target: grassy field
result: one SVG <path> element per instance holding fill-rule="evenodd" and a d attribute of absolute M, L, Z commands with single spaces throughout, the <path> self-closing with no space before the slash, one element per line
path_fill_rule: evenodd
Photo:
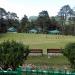
<path fill-rule="evenodd" d="M 5 40 L 13 40 L 24 43 L 24 44 L 29 45 L 29 48 L 40 48 L 44 50 L 44 53 L 46 53 L 46 49 L 49 48 L 64 48 L 67 43 L 71 42 L 75 42 L 75 36 L 70 36 L 58 35 L 54 35 L 40 34 L 32 34 L 18 33 L 7 33 L 5 34 L 0 34 L 0 43 L 4 41 Z M 28 63 L 41 64 L 39 65 L 44 64 L 57 65 L 55 66 L 60 65 L 69 64 L 68 60 L 63 56 L 57 57 L 48 58 L 48 56 L 39 56 L 41 57 L 37 56 L 39 57 L 28 57 L 28 60 L 25 62 Z"/>
<path fill-rule="evenodd" d="M 51 48 L 64 48 L 65 45 L 70 42 L 75 42 L 75 36 L 71 36 L 57 35 L 51 35 L 47 34 L 49 35 L 45 34 L 32 34 L 18 33 L 7 33 L 5 34 L 0 34 L 0 42 L 4 41 L 5 40 L 13 40 L 24 43 L 24 44 L 29 45 L 30 48 L 40 48 L 46 50 L 44 49 Z"/>
<path fill-rule="evenodd" d="M 51 66 L 58 67 L 56 66 L 62 67 L 66 65 L 67 67 L 69 64 L 69 63 L 68 59 L 63 56 L 59 56 L 48 58 L 49 57 L 45 55 L 43 56 L 37 56 L 33 57 L 35 56 L 30 57 L 29 55 L 28 60 L 25 61 L 25 63 L 29 64 L 27 63 L 31 64 L 32 63 L 36 65 L 42 65 L 47 64 L 45 65 Z"/>

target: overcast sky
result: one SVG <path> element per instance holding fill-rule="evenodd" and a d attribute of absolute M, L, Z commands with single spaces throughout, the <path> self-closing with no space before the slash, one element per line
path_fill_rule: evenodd
<path fill-rule="evenodd" d="M 0 0 L 0 7 L 4 8 L 6 11 L 14 12 L 17 13 L 18 17 L 22 18 L 24 15 L 25 14 L 29 17 L 30 16 L 34 16 L 32 15 L 37 16 L 39 12 L 43 10 L 47 10 L 49 14 L 49 16 L 53 16 L 57 15 L 57 14 L 62 6 L 69 4 L 71 7 L 71 8 L 75 7 L 75 0 Z"/>

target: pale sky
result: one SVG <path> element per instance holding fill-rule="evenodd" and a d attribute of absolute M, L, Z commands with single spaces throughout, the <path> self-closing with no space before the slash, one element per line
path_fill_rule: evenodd
<path fill-rule="evenodd" d="M 69 4 L 71 7 L 71 8 L 75 7 L 75 0 L 0 0 L 0 7 L 4 8 L 6 11 L 14 12 L 17 13 L 18 17 L 21 18 L 24 16 L 25 13 L 28 17 L 31 16 L 37 16 L 39 13 L 40 12 L 43 10 L 47 10 L 49 14 L 49 16 L 53 16 L 57 15 L 57 14 L 62 6 Z"/>

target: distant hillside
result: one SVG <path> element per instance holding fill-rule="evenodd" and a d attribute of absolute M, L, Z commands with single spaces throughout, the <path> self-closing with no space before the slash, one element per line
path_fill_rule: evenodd
<path fill-rule="evenodd" d="M 33 21 L 37 20 L 38 16 L 30 16 L 29 19 L 29 21 Z"/>

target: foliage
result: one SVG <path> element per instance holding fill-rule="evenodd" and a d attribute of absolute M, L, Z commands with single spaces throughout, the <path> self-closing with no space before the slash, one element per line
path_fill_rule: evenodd
<path fill-rule="evenodd" d="M 48 29 L 51 23 L 48 12 L 46 11 L 42 11 L 41 13 L 40 11 L 37 21 L 38 27 L 40 27 L 41 28 L 43 33 L 47 33 L 48 31 Z"/>
<path fill-rule="evenodd" d="M 70 15 L 70 16 L 74 14 L 74 13 L 70 6 L 68 5 L 64 5 L 60 10 L 58 14 L 59 17 L 60 15 L 62 20 L 66 20 L 68 15 Z"/>
<path fill-rule="evenodd" d="M 71 67 L 75 69 L 75 43 L 70 43 L 66 45 L 65 49 L 62 50 L 62 53 L 65 54 L 63 55 L 67 57 L 71 64 Z"/>
<path fill-rule="evenodd" d="M 58 14 L 58 16 L 50 17 L 49 16 L 48 11 L 44 11 L 46 10 L 39 12 L 39 15 L 37 16 L 31 16 L 31 20 L 30 17 L 28 20 L 28 18 L 25 14 L 24 16 L 20 21 L 19 18 L 16 13 L 12 12 L 7 12 L 4 8 L 0 8 L 0 33 L 8 32 L 6 31 L 11 27 L 12 27 L 16 28 L 17 32 L 27 32 L 28 34 L 29 30 L 34 29 L 35 29 L 39 32 L 37 33 L 48 33 L 48 31 L 58 29 L 63 33 L 61 34 L 71 35 L 75 35 L 75 11 L 68 5 L 64 5 L 60 10 Z"/>
<path fill-rule="evenodd" d="M 6 17 L 6 13 L 5 9 L 1 8 L 0 9 L 0 33 L 5 32 L 6 32 L 6 28 L 5 19 L 2 17 Z"/>
<path fill-rule="evenodd" d="M 54 30 L 62 28 L 59 26 L 58 20 L 57 22 L 55 18 L 56 17 L 51 17 L 50 20 L 51 20 L 51 24 L 49 28 L 50 30 Z"/>
<path fill-rule="evenodd" d="M 36 19 L 35 21 L 31 21 L 30 24 L 30 29 L 37 29 L 37 24 Z"/>
<path fill-rule="evenodd" d="M 71 24 L 69 25 L 65 25 L 64 28 L 64 34 L 67 35 L 75 35 L 75 24 Z"/>
<path fill-rule="evenodd" d="M 0 8 L 0 19 L 4 17 L 5 15 L 6 17 L 6 13 L 7 14 L 5 9 L 4 8 Z"/>
<path fill-rule="evenodd" d="M 13 27 L 17 29 L 19 25 L 19 22 L 18 17 L 16 13 L 12 13 L 8 12 L 7 15 L 7 20 L 6 18 L 7 24 L 7 29 L 11 27 Z"/>
<path fill-rule="evenodd" d="M 60 20 L 59 21 L 62 22 L 60 23 L 61 25 L 63 27 L 61 28 L 62 34 L 67 34 L 67 35 L 75 35 L 74 33 L 75 33 L 75 27 L 74 26 L 75 25 L 75 22 L 74 22 L 75 20 L 74 21 L 75 13 L 73 9 L 71 9 L 71 7 L 69 5 L 64 5 L 60 10 L 59 12 L 58 15 L 60 17 Z M 67 30 L 69 30 L 69 32 Z M 68 28 L 70 28 L 68 29 Z M 72 28 L 73 28 L 73 29 Z M 69 29 L 70 29 L 70 30 Z"/>
<path fill-rule="evenodd" d="M 21 20 L 21 24 L 20 25 L 18 33 L 19 32 L 28 32 L 29 28 L 29 23 L 28 19 L 26 15 L 24 15 L 24 16 Z"/>
<path fill-rule="evenodd" d="M 29 47 L 27 46 L 25 46 L 21 43 L 20 43 L 13 41 L 5 41 L 1 43 L 0 46 L 0 67 L 1 65 L 4 69 L 6 69 L 10 66 L 14 68 L 12 69 L 14 69 L 20 65 L 22 65 L 22 64 L 27 58 L 29 51 Z M 3 67 L 3 66 L 4 66 L 5 67 Z"/>
<path fill-rule="evenodd" d="M 16 13 L 5 12 L 7 11 L 3 8 L 0 8 L 0 33 L 3 33 L 8 31 L 6 30 L 10 27 L 13 27 L 18 28 L 19 23 L 18 18 Z"/>

